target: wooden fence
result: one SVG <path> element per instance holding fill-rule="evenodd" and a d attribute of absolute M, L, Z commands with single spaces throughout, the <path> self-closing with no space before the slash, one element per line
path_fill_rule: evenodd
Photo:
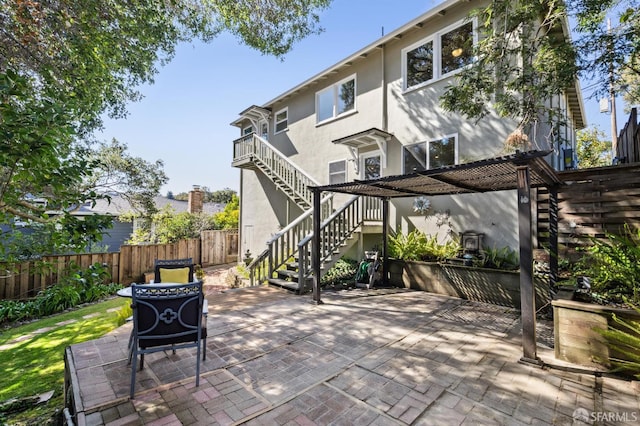
<path fill-rule="evenodd" d="M 616 151 L 616 155 L 619 161 L 623 163 L 635 163 L 640 162 L 640 126 L 638 122 L 637 108 L 632 108 L 629 118 L 618 136 Z"/>
<path fill-rule="evenodd" d="M 24 299 L 32 297 L 45 288 L 58 282 L 59 278 L 63 276 L 69 264 L 73 261 L 84 269 L 95 263 L 107 265 L 112 278 L 107 282 L 117 282 L 125 285 L 142 280 L 145 272 L 152 271 L 155 259 L 193 258 L 194 263 L 199 263 L 204 267 L 221 264 L 234 263 L 238 262 L 238 230 L 223 230 L 219 231 L 204 231 L 200 239 L 183 240 L 173 244 L 143 245 L 122 245 L 119 252 L 105 253 L 94 253 L 52 256 L 45 256 L 38 261 L 24 262 L 9 270 L 0 266 L 0 299 Z"/>
<path fill-rule="evenodd" d="M 607 233 L 620 234 L 626 223 L 634 229 L 640 228 L 640 163 L 606 167 L 563 172 L 557 173 L 564 184 L 559 188 L 557 196 L 558 208 L 558 243 L 568 248 L 579 246 L 589 243 L 589 237 L 603 237 Z M 538 245 L 542 246 L 548 239 L 549 231 L 549 194 L 547 190 L 539 189 L 537 200 L 537 225 Z"/>

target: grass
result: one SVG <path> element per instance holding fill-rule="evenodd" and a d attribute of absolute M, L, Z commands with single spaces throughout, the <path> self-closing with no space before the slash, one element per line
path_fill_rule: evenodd
<path fill-rule="evenodd" d="M 19 425 L 39 425 L 48 423 L 57 411 L 61 411 L 64 405 L 63 387 L 64 383 L 64 351 L 67 346 L 100 337 L 123 324 L 130 311 L 128 307 L 129 301 L 121 298 L 113 298 L 105 301 L 1 331 L 0 336 L 0 402 L 15 398 L 30 397 L 53 390 L 54 397 L 47 403 L 19 413 L 7 414 L 0 413 L 0 424 Z M 22 336 L 29 336 L 29 338 L 18 340 Z M 50 326 L 52 330 L 42 331 Z"/>

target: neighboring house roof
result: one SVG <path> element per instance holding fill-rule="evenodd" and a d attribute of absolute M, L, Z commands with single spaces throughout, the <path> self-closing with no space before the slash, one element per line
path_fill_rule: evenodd
<path fill-rule="evenodd" d="M 444 15 L 447 9 L 460 3 L 468 3 L 470 0 L 447 0 L 421 15 L 406 24 L 375 41 L 367 46 L 294 87 L 269 101 L 260 107 L 252 106 L 243 111 L 240 115 L 259 109 L 266 111 L 270 111 L 273 105 L 303 90 L 307 89 L 321 80 L 325 79 L 328 75 L 336 73 L 345 68 L 352 66 L 354 62 L 364 59 L 372 52 L 381 47 L 386 43 L 393 40 L 402 38 L 404 34 L 416 28 L 420 28 L 424 26 L 424 22 L 438 15 Z M 586 127 L 586 121 L 584 108 L 579 81 L 576 78 L 574 87 L 569 88 L 566 94 L 573 113 L 573 118 L 576 128 L 580 129 Z M 563 23 L 562 30 L 566 38 L 570 40 L 570 34 L 567 23 Z M 231 125 L 240 126 L 242 122 L 242 118 L 231 123 Z"/>
<path fill-rule="evenodd" d="M 95 214 L 99 214 L 117 216 L 130 212 L 134 210 L 129 202 L 125 197 L 118 195 L 113 195 L 110 201 L 105 199 L 96 200 L 96 205 L 92 207 L 91 203 L 87 203 L 81 206 L 71 214 L 79 216 Z M 188 201 L 184 201 L 171 199 L 161 196 L 156 196 L 154 200 L 156 207 L 161 211 L 165 206 L 170 205 L 174 212 L 179 213 L 188 211 Z M 203 203 L 203 212 L 207 214 L 212 214 L 220 212 L 224 210 L 225 204 L 219 203 Z"/>

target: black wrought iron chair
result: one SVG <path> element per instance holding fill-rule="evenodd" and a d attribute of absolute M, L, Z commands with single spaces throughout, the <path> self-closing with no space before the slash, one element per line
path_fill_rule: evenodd
<path fill-rule="evenodd" d="M 194 282 L 194 268 L 195 266 L 192 258 L 183 258 L 181 259 L 156 259 L 154 263 L 154 283 L 170 282 L 173 283 L 187 283 Z M 206 326 L 208 314 L 208 303 L 205 298 L 203 305 L 202 313 L 204 317 L 203 320 L 203 326 L 206 333 Z M 203 360 L 206 360 L 206 345 L 203 349 Z"/>
<path fill-rule="evenodd" d="M 156 259 L 154 265 L 154 282 L 159 283 L 163 281 L 163 275 L 165 282 L 187 283 L 194 282 L 194 266 L 192 258 L 185 258 L 181 259 Z M 166 277 L 171 277 L 167 280 Z"/>
<path fill-rule="evenodd" d="M 132 284 L 133 336 L 130 397 L 134 398 L 138 354 L 140 358 L 140 370 L 144 369 L 144 355 L 149 353 L 187 348 L 197 347 L 196 364 L 196 386 L 199 386 L 200 362 L 200 354 L 202 347 L 206 345 L 206 329 L 202 324 L 202 306 L 204 301 L 202 282 L 195 282 L 186 284 L 159 286 L 140 285 Z"/>

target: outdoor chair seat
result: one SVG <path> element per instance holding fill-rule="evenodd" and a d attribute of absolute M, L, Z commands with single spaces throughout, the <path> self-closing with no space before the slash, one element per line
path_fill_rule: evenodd
<path fill-rule="evenodd" d="M 206 345 L 206 329 L 203 325 L 202 305 L 204 297 L 201 282 L 183 284 L 160 286 L 153 286 L 132 284 L 133 334 L 130 397 L 134 398 L 138 356 L 140 356 L 140 370 L 144 369 L 144 355 L 150 353 L 188 348 L 197 348 L 196 361 L 196 386 L 199 386 L 200 360 L 200 352 Z"/>
<path fill-rule="evenodd" d="M 176 280 L 172 279 L 171 282 L 180 283 L 182 284 L 194 282 L 194 264 L 192 258 L 182 258 L 180 259 L 156 259 L 154 263 L 154 283 L 162 283 L 163 276 L 169 276 L 173 278 L 180 276 L 185 280 Z M 202 310 L 203 318 L 204 337 L 206 337 L 206 328 L 208 313 L 208 301 L 204 298 Z M 206 360 L 206 344 L 203 349 L 203 360 Z M 177 271 L 179 273 L 173 274 L 171 273 Z M 181 271 L 187 268 L 187 271 Z M 186 272 L 186 278 L 183 273 Z"/>

